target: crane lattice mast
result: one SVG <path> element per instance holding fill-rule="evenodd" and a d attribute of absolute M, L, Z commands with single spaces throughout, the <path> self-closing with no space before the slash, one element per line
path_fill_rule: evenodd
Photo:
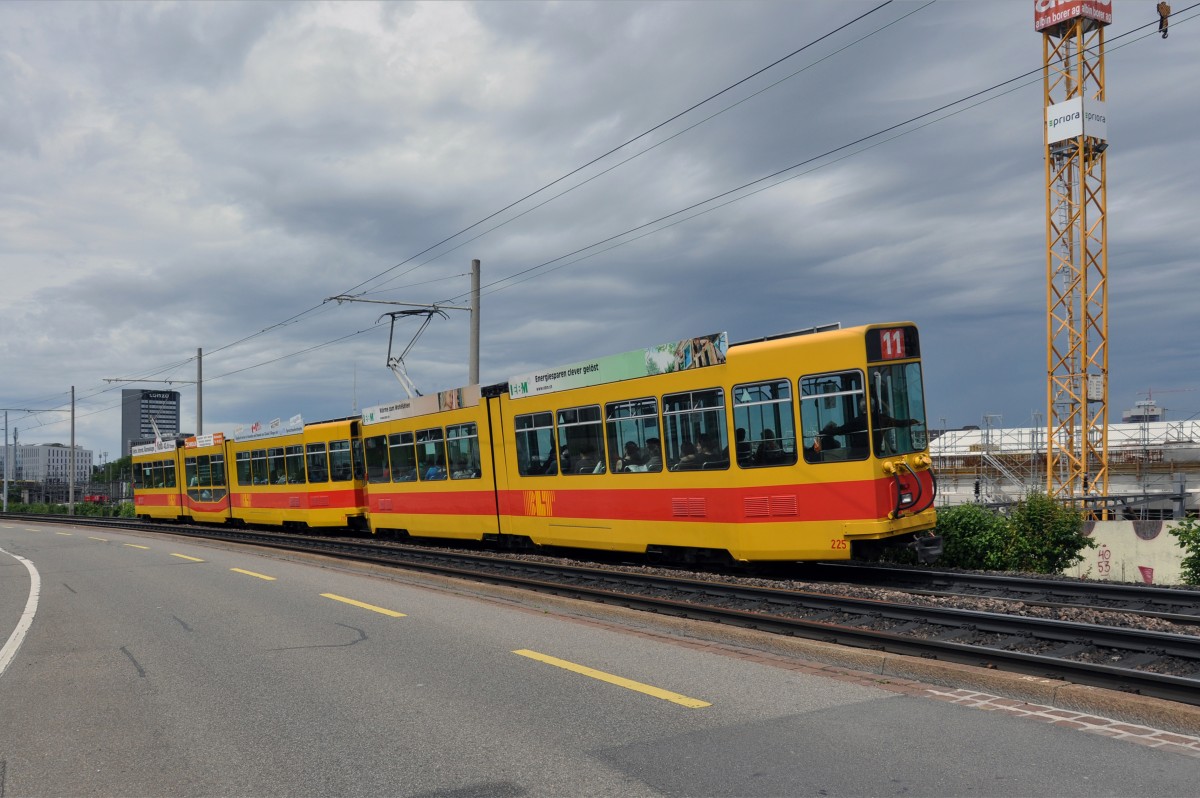
<path fill-rule="evenodd" d="M 1112 20 L 1112 3 L 1095 0 L 1035 0 L 1035 27 L 1043 36 L 1044 142 L 1046 200 L 1048 382 L 1047 489 L 1049 496 L 1070 501 L 1093 513 L 1102 510 L 1103 497 L 1108 496 L 1108 312 L 1106 174 L 1107 135 L 1105 101 L 1104 30 Z"/>

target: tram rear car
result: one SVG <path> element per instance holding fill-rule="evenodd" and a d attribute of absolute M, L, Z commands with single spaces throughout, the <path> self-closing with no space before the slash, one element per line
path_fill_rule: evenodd
<path fill-rule="evenodd" d="M 178 447 L 181 441 L 171 440 L 157 441 L 131 446 L 131 453 L 135 512 L 138 518 L 149 520 L 178 520 L 186 515 L 182 490 L 180 484 L 181 465 Z"/>

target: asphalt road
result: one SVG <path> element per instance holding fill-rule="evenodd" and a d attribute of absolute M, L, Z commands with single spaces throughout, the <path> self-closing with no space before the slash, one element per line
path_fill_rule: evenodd
<path fill-rule="evenodd" d="M 1197 759 L 1112 739 L 900 694 L 857 683 L 779 668 L 522 605 L 343 567 L 179 539 L 0 521 L 0 641 L 10 660 L 0 676 L 0 796 L 348 795 L 397 796 L 565 796 L 1042 795 L 1067 796 L 1196 795 Z M 10 644 L 29 606 L 34 577 L 17 556 L 31 563 L 40 581 L 34 617 L 18 649 Z"/>

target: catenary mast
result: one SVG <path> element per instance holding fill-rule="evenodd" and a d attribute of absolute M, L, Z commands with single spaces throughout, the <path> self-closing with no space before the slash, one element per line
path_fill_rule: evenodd
<path fill-rule="evenodd" d="M 1100 512 L 1099 498 L 1108 495 L 1108 306 L 1106 184 L 1107 135 L 1105 101 L 1104 30 L 1112 20 L 1112 3 L 1095 0 L 1035 0 L 1035 28 L 1043 37 L 1044 145 L 1046 199 L 1048 383 L 1047 488 L 1049 495 Z"/>

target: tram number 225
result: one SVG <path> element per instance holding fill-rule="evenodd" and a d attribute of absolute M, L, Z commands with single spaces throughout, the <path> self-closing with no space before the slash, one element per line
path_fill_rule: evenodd
<path fill-rule="evenodd" d="M 831 550 L 844 550 L 848 548 L 848 542 L 844 539 L 831 539 Z"/>

